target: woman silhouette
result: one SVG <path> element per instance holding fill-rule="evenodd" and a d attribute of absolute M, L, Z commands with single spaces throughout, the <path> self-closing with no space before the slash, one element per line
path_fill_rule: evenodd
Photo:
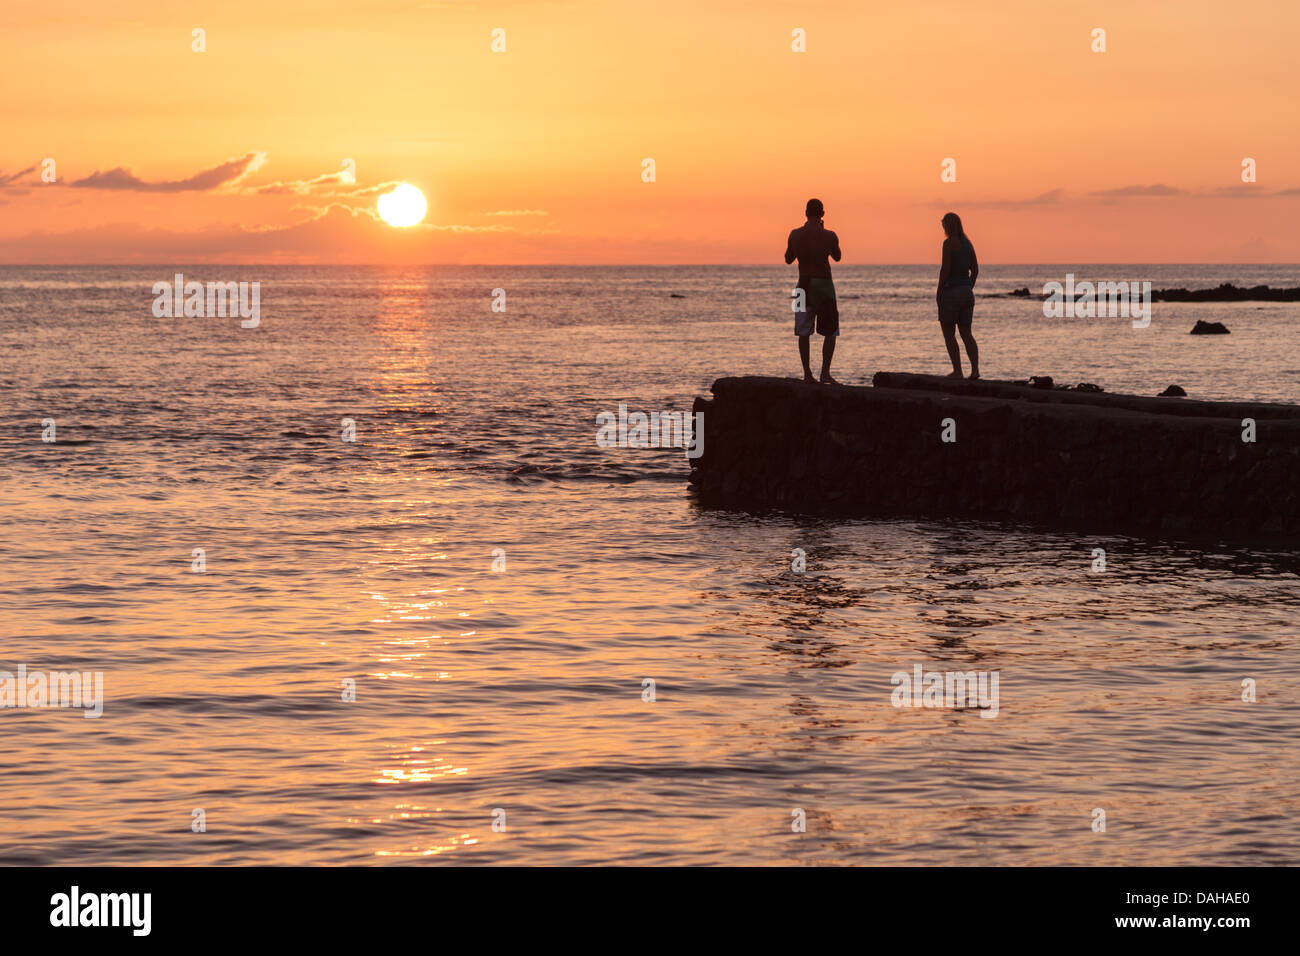
<path fill-rule="evenodd" d="M 960 216 L 949 211 L 940 221 L 946 236 L 942 246 L 942 261 L 936 294 L 940 324 L 953 369 L 948 377 L 962 378 L 960 351 L 954 334 L 959 329 L 970 363 L 970 379 L 979 379 L 979 357 L 977 345 L 971 331 L 974 302 L 973 288 L 979 272 L 978 262 L 973 245 L 965 235 Z"/>

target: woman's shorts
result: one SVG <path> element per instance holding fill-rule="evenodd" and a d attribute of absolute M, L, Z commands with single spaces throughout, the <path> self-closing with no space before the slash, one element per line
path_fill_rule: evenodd
<path fill-rule="evenodd" d="M 943 291 L 938 301 L 939 321 L 945 326 L 957 326 L 968 329 L 973 319 L 974 298 L 973 289 L 969 286 L 951 286 Z"/>

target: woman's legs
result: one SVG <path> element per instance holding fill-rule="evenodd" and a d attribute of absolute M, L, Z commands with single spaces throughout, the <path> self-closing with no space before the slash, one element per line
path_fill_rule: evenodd
<path fill-rule="evenodd" d="M 941 321 L 941 326 L 946 348 L 954 370 L 949 377 L 961 378 L 962 376 L 959 345 L 956 340 L 956 322 Z"/>
<path fill-rule="evenodd" d="M 962 342 L 965 347 L 971 366 L 970 379 L 979 379 L 979 353 L 977 344 L 972 334 L 970 321 L 959 325 Z M 956 351 L 956 343 L 949 338 L 949 349 L 950 355 Z"/>

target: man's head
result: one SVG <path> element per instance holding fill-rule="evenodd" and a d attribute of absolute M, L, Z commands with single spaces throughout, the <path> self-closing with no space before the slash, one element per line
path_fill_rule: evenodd
<path fill-rule="evenodd" d="M 810 220 L 821 220 L 824 216 L 824 208 L 820 199 L 813 198 L 808 200 L 806 207 L 806 217 Z"/>

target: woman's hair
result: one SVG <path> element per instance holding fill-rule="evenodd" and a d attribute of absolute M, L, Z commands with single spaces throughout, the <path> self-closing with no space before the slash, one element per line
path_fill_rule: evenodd
<path fill-rule="evenodd" d="M 941 221 L 942 226 L 947 236 L 957 236 L 966 237 L 960 217 L 955 213 L 949 212 L 944 215 Z"/>

